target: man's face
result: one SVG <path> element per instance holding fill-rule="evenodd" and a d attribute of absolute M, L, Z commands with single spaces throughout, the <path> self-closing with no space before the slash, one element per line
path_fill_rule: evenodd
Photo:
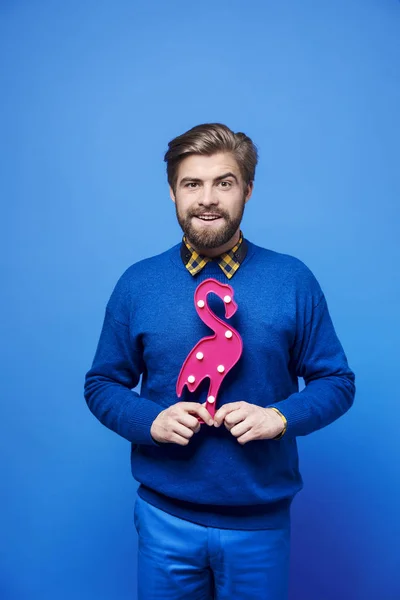
<path fill-rule="evenodd" d="M 245 204 L 251 196 L 252 185 L 245 186 L 237 163 L 232 153 L 218 153 L 210 156 L 192 155 L 184 159 L 179 166 L 175 193 L 170 189 L 171 198 L 175 203 L 178 222 L 190 244 L 197 249 L 214 249 L 223 247 L 236 237 L 235 242 L 239 239 L 240 224 L 242 219 Z"/>

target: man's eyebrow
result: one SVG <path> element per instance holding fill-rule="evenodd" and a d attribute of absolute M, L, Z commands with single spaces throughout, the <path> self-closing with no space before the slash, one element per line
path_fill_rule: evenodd
<path fill-rule="evenodd" d="M 181 185 L 188 182 L 192 182 L 201 183 L 202 181 L 201 179 L 192 177 L 184 177 L 179 181 L 179 185 Z"/>
<path fill-rule="evenodd" d="M 217 177 L 214 181 L 220 181 L 228 178 L 231 177 L 238 183 L 238 182 L 237 178 L 235 174 L 231 172 L 228 172 L 222 175 Z"/>
<path fill-rule="evenodd" d="M 227 172 L 227 173 L 221 175 L 215 178 L 214 181 L 216 182 L 232 177 L 238 184 L 238 180 L 235 174 L 231 172 Z M 190 177 L 184 177 L 179 181 L 179 185 L 184 185 L 184 184 L 189 182 L 202 183 L 202 181 L 200 178 Z"/>

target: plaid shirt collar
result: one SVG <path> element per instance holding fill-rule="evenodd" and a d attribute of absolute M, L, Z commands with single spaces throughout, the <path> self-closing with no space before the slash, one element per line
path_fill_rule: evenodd
<path fill-rule="evenodd" d="M 181 247 L 181 257 L 184 264 L 192 276 L 193 276 L 200 272 L 209 261 L 216 260 L 218 264 L 228 279 L 231 279 L 242 263 L 247 253 L 247 245 L 242 233 L 240 231 L 240 238 L 237 244 L 230 250 L 214 258 L 208 257 L 198 254 L 196 250 L 190 245 L 185 236 L 183 236 Z"/>

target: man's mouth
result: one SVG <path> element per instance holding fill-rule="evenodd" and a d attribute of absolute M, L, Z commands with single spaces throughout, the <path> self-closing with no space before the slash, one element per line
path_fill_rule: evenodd
<path fill-rule="evenodd" d="M 213 221 L 221 218 L 221 215 L 211 214 L 200 214 L 202 215 L 197 215 L 195 216 L 203 221 Z"/>

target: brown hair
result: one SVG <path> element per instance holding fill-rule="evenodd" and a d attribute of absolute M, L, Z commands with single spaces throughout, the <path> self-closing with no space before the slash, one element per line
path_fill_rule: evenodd
<path fill-rule="evenodd" d="M 194 127 L 169 142 L 167 151 L 163 159 L 167 164 L 167 175 L 169 184 L 175 194 L 179 164 L 187 157 L 194 154 L 209 156 L 219 152 L 232 152 L 238 164 L 243 179 L 246 185 L 254 180 L 258 157 L 257 148 L 249 137 L 240 132 L 235 133 L 225 125 L 218 123 L 206 123 Z"/>

